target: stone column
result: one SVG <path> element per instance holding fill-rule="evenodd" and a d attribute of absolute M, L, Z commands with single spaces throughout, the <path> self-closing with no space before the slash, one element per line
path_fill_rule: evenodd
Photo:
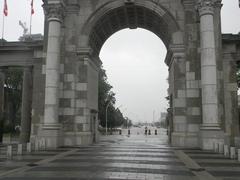
<path fill-rule="evenodd" d="M 5 75 L 2 68 L 1 70 L 0 68 L 0 142 L 2 142 L 3 129 L 4 121 L 3 123 L 4 117 L 4 87 L 5 79 Z"/>
<path fill-rule="evenodd" d="M 64 7 L 61 0 L 50 1 L 46 4 L 44 4 L 44 8 L 46 17 L 48 22 L 48 41 L 47 45 L 46 64 L 46 73 L 45 96 L 45 101 L 44 120 L 42 128 L 43 129 L 42 134 L 46 141 L 46 146 L 49 148 L 55 148 L 61 144 L 61 127 L 59 123 L 58 117 L 59 113 L 59 93 L 60 71 L 60 63 L 61 31 L 61 24 L 63 19 Z"/>
<path fill-rule="evenodd" d="M 20 141 L 21 143 L 25 143 L 29 142 L 30 138 L 31 128 L 31 120 L 32 94 L 32 71 L 31 67 L 24 67 L 23 78 L 22 98 L 22 102 L 21 117 L 21 126 Z"/>
<path fill-rule="evenodd" d="M 212 149 L 212 145 L 214 141 L 219 141 L 222 137 L 219 133 L 221 129 L 220 124 L 218 117 L 218 103 L 217 80 L 217 75 L 216 52 L 216 44 L 215 37 L 214 20 L 213 22 L 214 16 L 214 9 L 216 5 L 220 0 L 198 0 L 198 9 L 200 17 L 200 27 L 201 49 L 201 76 L 202 98 L 202 128 L 201 126 L 202 134 L 202 145 L 203 149 Z"/>

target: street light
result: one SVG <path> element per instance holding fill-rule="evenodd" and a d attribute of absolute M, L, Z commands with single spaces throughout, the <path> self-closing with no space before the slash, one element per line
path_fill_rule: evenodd
<path fill-rule="evenodd" d="M 155 121 L 155 110 L 153 110 L 153 125 Z"/>
<path fill-rule="evenodd" d="M 106 107 L 106 111 L 105 116 L 106 114 L 105 120 L 106 118 L 106 124 L 105 129 L 106 127 L 105 131 L 106 129 L 106 136 L 107 134 L 107 116 L 108 108 L 111 102 L 112 101 L 109 101 Z"/>

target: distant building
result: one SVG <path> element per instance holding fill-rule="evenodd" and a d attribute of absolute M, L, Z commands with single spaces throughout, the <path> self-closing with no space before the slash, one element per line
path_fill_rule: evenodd
<path fill-rule="evenodd" d="M 30 34 L 32 35 L 28 34 L 26 35 L 24 35 L 19 38 L 19 41 L 23 41 L 21 42 L 25 41 L 23 42 L 32 41 L 42 41 L 43 39 L 43 35 L 41 34 Z"/>

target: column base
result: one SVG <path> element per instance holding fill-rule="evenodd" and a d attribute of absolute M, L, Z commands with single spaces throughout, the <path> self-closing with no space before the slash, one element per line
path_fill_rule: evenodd
<path fill-rule="evenodd" d="M 221 143 L 219 142 L 224 143 L 225 136 L 223 131 L 218 129 L 212 129 L 209 127 L 207 128 L 201 128 L 200 135 L 200 147 L 204 150 L 213 150 L 213 144 L 216 142 Z"/>
<path fill-rule="evenodd" d="M 46 149 L 55 149 L 59 147 L 63 146 L 63 138 L 62 129 L 60 125 L 58 124 L 44 124 L 42 127 L 38 137 L 38 141 L 40 141 L 44 140 L 45 142 Z"/>
<path fill-rule="evenodd" d="M 74 133 L 68 132 L 70 133 L 64 133 L 64 139 L 63 137 L 64 145 L 65 146 L 82 146 L 89 145 L 93 144 L 93 138 L 94 140 L 92 132 L 82 132 Z M 97 138 L 98 140 L 98 137 Z"/>
<path fill-rule="evenodd" d="M 171 136 L 172 136 L 171 139 L 172 140 L 171 145 L 176 147 L 180 147 L 195 148 L 199 147 L 198 133 L 181 132 L 173 132 Z"/>

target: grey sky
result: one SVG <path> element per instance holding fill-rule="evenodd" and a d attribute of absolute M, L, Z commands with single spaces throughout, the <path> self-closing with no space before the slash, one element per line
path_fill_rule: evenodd
<path fill-rule="evenodd" d="M 165 111 L 167 104 L 164 98 L 167 96 L 167 90 L 168 86 L 166 80 L 168 74 L 167 67 L 164 62 L 166 50 L 160 39 L 152 33 L 142 29 L 136 30 L 123 30 L 110 37 L 104 45 L 101 52 L 101 58 L 103 62 L 109 78 L 109 82 L 114 86 L 114 90 L 117 94 L 117 106 L 122 105 L 121 109 L 125 115 L 136 121 L 152 121 L 153 117 L 153 111 L 155 111 L 155 120 L 161 111 Z M 18 24 L 19 19 L 25 22 L 29 25 L 30 15 L 30 0 L 8 0 L 9 16 L 5 18 L 5 32 L 4 38 L 11 42 L 17 40 L 22 33 L 22 29 Z M 240 30 L 240 9 L 238 6 L 238 0 L 223 0 L 222 19 L 222 31 L 225 33 L 238 33 Z M 41 7 L 42 1 L 40 0 L 35 0 L 35 13 L 33 17 L 32 33 L 43 33 L 43 12 Z M 0 0 L 1 4 L 1 13 L 3 8 L 3 0 Z M 2 17 L 0 21 L 2 27 Z"/>
<path fill-rule="evenodd" d="M 151 32 L 143 29 L 131 30 L 126 29 L 119 32 L 110 37 L 103 47 L 100 56 L 103 62 L 104 67 L 107 71 L 109 81 L 113 86 L 116 93 L 117 101 L 117 106 L 122 105 L 122 109 L 127 116 L 135 120 L 144 121 L 151 121 L 153 118 L 153 111 L 155 111 L 156 118 L 159 117 L 159 113 L 166 110 L 167 104 L 165 98 L 167 95 L 168 82 L 167 84 L 168 69 L 164 62 L 166 54 L 166 49 L 161 40 Z"/>

